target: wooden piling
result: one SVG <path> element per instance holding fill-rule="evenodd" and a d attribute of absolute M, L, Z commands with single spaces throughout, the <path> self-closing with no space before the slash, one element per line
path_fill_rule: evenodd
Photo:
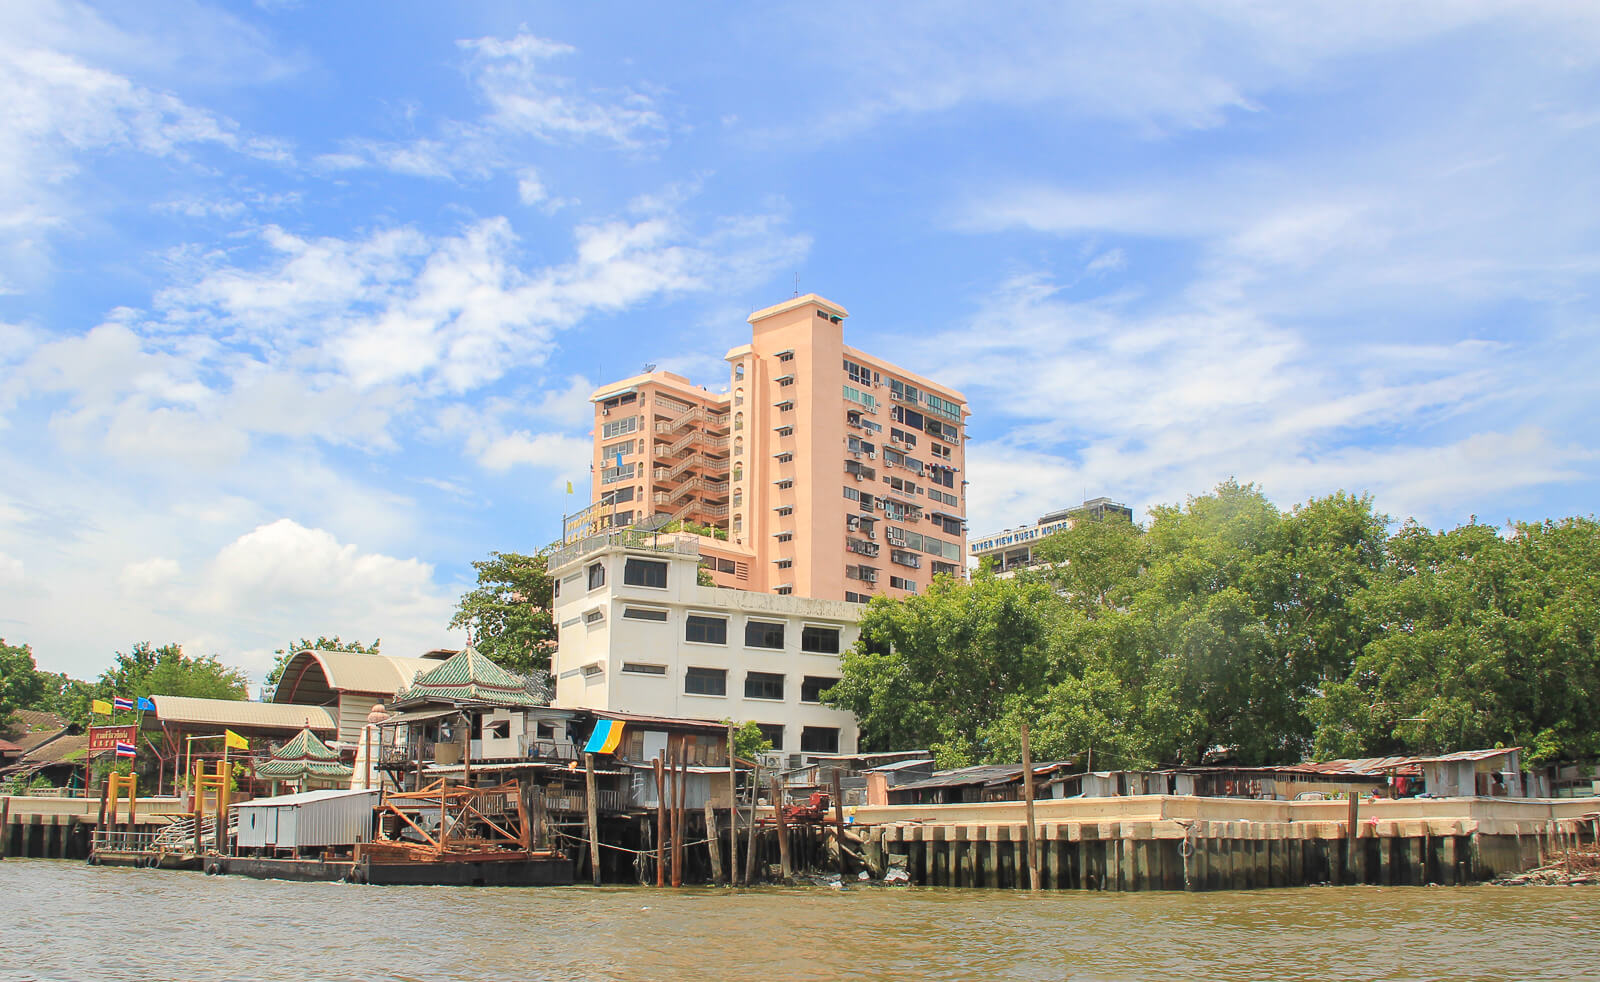
<path fill-rule="evenodd" d="M 597 783 L 594 764 L 594 754 L 585 752 L 585 776 L 587 823 L 589 846 L 589 861 L 592 884 L 598 887 L 601 883 L 600 848 L 598 821 Z"/>
<path fill-rule="evenodd" d="M 709 797 L 704 806 L 704 816 L 709 856 L 712 870 L 711 875 L 714 882 L 719 882 L 723 879 L 720 840 L 720 836 L 713 804 Z"/>
<path fill-rule="evenodd" d="M 739 875 L 739 842 L 738 821 L 739 815 L 737 789 L 737 759 L 735 755 L 735 739 L 737 728 L 731 722 L 727 728 L 727 740 L 726 749 L 728 764 L 730 828 L 730 848 L 728 870 L 728 883 L 730 887 L 737 885 Z"/>
<path fill-rule="evenodd" d="M 673 835 L 673 869 L 672 882 L 674 887 L 681 887 L 683 880 L 684 852 L 684 841 L 687 836 L 687 824 L 685 810 L 687 775 L 687 749 L 685 741 L 680 740 L 677 755 L 678 763 L 674 800 Z"/>
<path fill-rule="evenodd" d="M 836 766 L 832 774 L 832 790 L 838 858 L 837 869 L 842 880 L 846 873 L 845 830 L 841 784 L 840 771 Z"/>
<path fill-rule="evenodd" d="M 758 760 L 752 770 L 751 791 L 751 809 L 748 833 L 748 844 L 743 881 L 746 886 L 755 883 L 755 874 L 758 836 L 757 813 L 760 784 L 760 765 Z"/>
<path fill-rule="evenodd" d="M 663 762 L 659 752 L 654 762 L 654 773 L 657 795 L 656 878 L 656 887 L 664 887 L 665 867 L 665 847 L 667 836 L 666 801 Z"/>
<path fill-rule="evenodd" d="M 1029 728 L 1025 721 L 1020 727 L 1024 799 L 1025 803 L 1027 864 L 1030 890 L 1036 892 L 1040 889 L 1040 875 L 1034 804 L 1033 771 L 1029 740 Z"/>
<path fill-rule="evenodd" d="M 781 873 L 785 882 L 791 878 L 790 849 L 787 826 L 783 808 L 783 797 L 780 779 L 776 776 L 771 779 L 771 790 L 779 848 Z"/>
<path fill-rule="evenodd" d="M 10 796 L 0 798 L 0 859 L 6 858 L 9 852 L 10 829 L 9 824 L 9 818 Z"/>

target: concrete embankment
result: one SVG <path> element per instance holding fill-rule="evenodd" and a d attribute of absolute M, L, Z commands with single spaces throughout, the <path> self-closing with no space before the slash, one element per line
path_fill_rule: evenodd
<path fill-rule="evenodd" d="M 99 827 L 101 802 L 99 798 L 0 796 L 0 857 L 82 859 L 88 856 L 93 832 Z M 135 826 L 129 827 L 126 821 L 126 799 L 117 829 L 132 832 L 155 832 L 180 816 L 181 800 L 170 797 L 138 798 Z"/>
<path fill-rule="evenodd" d="M 1485 881 L 1534 866 L 1556 851 L 1595 841 L 1600 830 L 1600 803 L 1593 799 L 1522 799 L 1472 798 L 1360 801 L 1353 821 L 1346 801 L 1293 802 L 1178 796 L 1139 796 L 1118 798 L 1049 800 L 1036 803 L 1035 821 L 1042 886 L 1047 889 L 1136 890 L 1210 890 L 1355 883 L 1391 885 L 1460 884 Z M 870 863 L 881 868 L 903 862 L 914 883 L 937 886 L 1027 888 L 1027 824 L 1021 802 L 861 807 L 854 815 Z"/>

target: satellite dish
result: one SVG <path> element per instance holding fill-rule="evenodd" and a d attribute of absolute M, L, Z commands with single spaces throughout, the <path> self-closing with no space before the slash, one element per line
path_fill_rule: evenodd
<path fill-rule="evenodd" d="M 645 363 L 643 367 L 643 374 L 649 374 L 654 372 L 657 367 L 655 363 Z"/>

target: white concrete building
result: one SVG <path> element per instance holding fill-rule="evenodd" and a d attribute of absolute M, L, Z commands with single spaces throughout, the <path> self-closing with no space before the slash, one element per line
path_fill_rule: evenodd
<path fill-rule="evenodd" d="M 759 723 L 776 749 L 788 753 L 854 753 L 859 732 L 852 714 L 822 706 L 819 696 L 840 677 L 840 655 L 857 641 L 860 604 L 698 586 L 698 537 L 624 531 L 586 538 L 550 556 L 559 644 L 551 664 L 555 682 L 554 706 L 662 716 Z"/>

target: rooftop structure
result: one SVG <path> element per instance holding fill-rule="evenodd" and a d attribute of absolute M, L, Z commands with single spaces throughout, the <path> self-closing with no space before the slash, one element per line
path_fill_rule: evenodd
<path fill-rule="evenodd" d="M 712 529 L 719 540 L 701 551 L 718 586 L 861 603 L 877 592 L 899 597 L 924 590 L 938 572 L 961 574 L 965 567 L 964 395 L 843 343 L 844 307 L 810 293 L 750 314 L 751 342 L 728 351 L 729 391 L 715 394 L 673 373 L 651 371 L 597 389 L 591 397 L 595 410 L 592 505 L 567 521 L 568 539 L 628 524 L 650 528 L 677 521 Z"/>
<path fill-rule="evenodd" d="M 1009 529 L 972 539 L 971 554 L 976 560 L 992 557 L 997 571 L 1011 571 L 1033 565 L 1033 547 L 1048 535 L 1068 529 L 1078 522 L 1088 520 L 1109 520 L 1132 523 L 1132 508 L 1105 497 L 1097 497 L 1074 507 L 1054 511 L 1040 517 L 1033 525 L 1015 529 Z"/>

